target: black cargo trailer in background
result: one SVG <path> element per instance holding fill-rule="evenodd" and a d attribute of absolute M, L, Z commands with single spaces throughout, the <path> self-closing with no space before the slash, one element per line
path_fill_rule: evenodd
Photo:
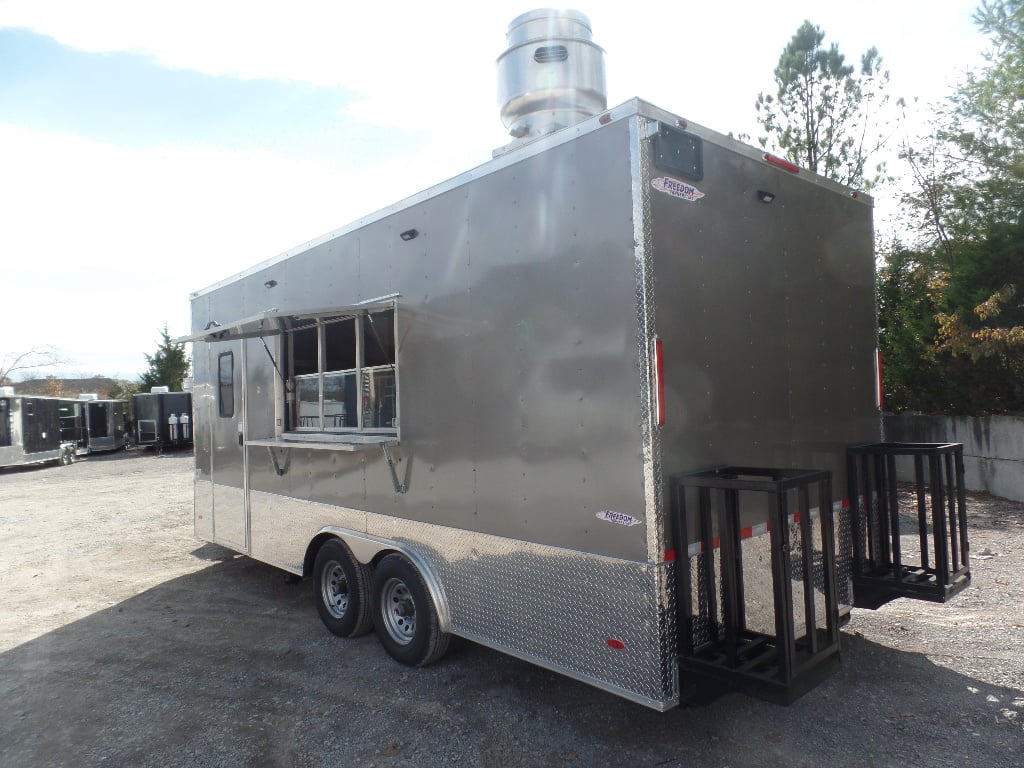
<path fill-rule="evenodd" d="M 59 408 L 61 441 L 75 445 L 75 455 L 81 455 L 123 449 L 127 444 L 127 400 L 101 400 L 94 394 L 82 394 L 76 399 L 61 398 Z"/>
<path fill-rule="evenodd" d="M 0 391 L 0 467 L 22 465 L 54 461 L 70 462 L 74 456 L 75 444 L 73 440 L 65 440 L 62 434 L 62 421 L 61 406 L 68 401 L 53 397 L 16 395 L 11 387 L 2 387 Z"/>
<path fill-rule="evenodd" d="M 163 388 L 153 388 L 152 392 L 135 394 L 132 399 L 133 420 L 136 444 L 142 446 L 171 447 L 192 445 L 192 399 L 191 392 L 170 392 Z"/>
<path fill-rule="evenodd" d="M 94 394 L 81 394 L 77 402 L 81 409 L 83 419 L 81 436 L 79 446 L 79 452 L 91 453 L 124 449 L 127 444 L 127 412 L 128 402 L 124 400 L 108 400 L 100 399 Z"/>

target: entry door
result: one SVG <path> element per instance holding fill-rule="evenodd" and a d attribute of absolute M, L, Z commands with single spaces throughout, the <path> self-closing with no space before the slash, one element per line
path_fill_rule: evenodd
<path fill-rule="evenodd" d="M 243 342 L 235 340 L 210 344 L 210 373 L 214 386 L 212 409 L 213 447 L 211 458 L 211 471 L 213 486 L 213 525 L 215 541 L 239 552 L 249 553 L 249 545 L 244 443 L 246 431 L 245 416 L 244 357 Z"/>

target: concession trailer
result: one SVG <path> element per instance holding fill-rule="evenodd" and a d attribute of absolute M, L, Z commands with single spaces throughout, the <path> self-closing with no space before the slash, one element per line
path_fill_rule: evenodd
<path fill-rule="evenodd" d="M 137 393 L 132 396 L 132 409 L 135 441 L 138 446 L 161 448 L 167 447 L 172 448 L 192 445 L 192 393 L 185 391 L 173 392 L 166 386 L 156 386 L 147 393 Z"/>
<path fill-rule="evenodd" d="M 853 605 L 875 606 L 904 594 L 942 603 L 969 582 L 960 447 L 955 445 L 897 445 L 881 442 L 871 199 L 641 100 L 605 107 L 603 56 L 582 13 L 544 10 L 524 14 L 509 25 L 509 49 L 498 59 L 502 116 L 515 140 L 483 165 L 191 295 L 194 377 L 195 535 L 312 580 L 315 605 L 329 630 L 348 637 L 374 629 L 390 655 L 407 664 L 425 665 L 443 654 L 450 635 L 459 635 L 660 710 L 734 689 L 788 703 L 833 670 L 839 658 L 839 627 Z M 912 467 L 911 506 L 895 484 L 897 460 Z"/>

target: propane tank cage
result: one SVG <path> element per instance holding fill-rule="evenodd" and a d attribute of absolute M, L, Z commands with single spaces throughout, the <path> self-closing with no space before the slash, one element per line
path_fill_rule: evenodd
<path fill-rule="evenodd" d="M 839 615 L 837 598 L 831 472 L 825 471 L 727 467 L 671 477 L 670 489 L 677 551 L 676 588 L 679 622 L 680 683 L 684 696 L 696 701 L 731 691 L 742 692 L 784 705 L 793 701 L 837 669 L 839 658 Z M 753 496 L 767 494 L 771 589 L 761 594 L 744 594 L 751 586 L 756 564 L 744 574 L 740 502 L 758 502 Z M 773 618 L 754 629 L 748 621 L 748 610 L 772 602 Z M 692 556 L 689 542 L 693 531 L 698 535 Z M 695 510 L 687 503 L 689 497 L 698 499 Z"/>
<path fill-rule="evenodd" d="M 875 443 L 849 447 L 847 453 L 849 493 L 853 534 L 853 571 L 854 603 L 857 607 L 874 608 L 901 596 L 943 603 L 968 586 L 970 577 L 962 444 Z M 902 489 L 898 488 L 897 460 L 907 469 L 912 458 L 914 481 Z"/>

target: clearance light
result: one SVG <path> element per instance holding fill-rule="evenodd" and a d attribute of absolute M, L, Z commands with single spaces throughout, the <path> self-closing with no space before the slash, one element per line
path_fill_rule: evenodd
<path fill-rule="evenodd" d="M 876 405 L 880 411 L 883 407 L 884 403 L 883 372 L 883 363 L 881 350 L 876 347 L 875 354 L 876 400 Z"/>
<path fill-rule="evenodd" d="M 654 358 L 655 390 L 657 422 L 657 426 L 662 426 L 666 423 L 665 400 L 664 373 L 663 348 L 662 342 L 656 335 L 654 338 Z"/>
<path fill-rule="evenodd" d="M 765 161 L 782 169 L 795 174 L 799 173 L 800 167 L 788 161 L 773 155 L 766 153 L 762 156 Z"/>
<path fill-rule="evenodd" d="M 612 116 L 606 113 L 599 118 L 599 122 L 601 125 L 605 125 L 611 122 Z"/>
<path fill-rule="evenodd" d="M 625 649 L 625 643 L 620 640 L 612 638 L 609 638 L 606 642 L 609 647 L 614 650 L 621 650 Z"/>

